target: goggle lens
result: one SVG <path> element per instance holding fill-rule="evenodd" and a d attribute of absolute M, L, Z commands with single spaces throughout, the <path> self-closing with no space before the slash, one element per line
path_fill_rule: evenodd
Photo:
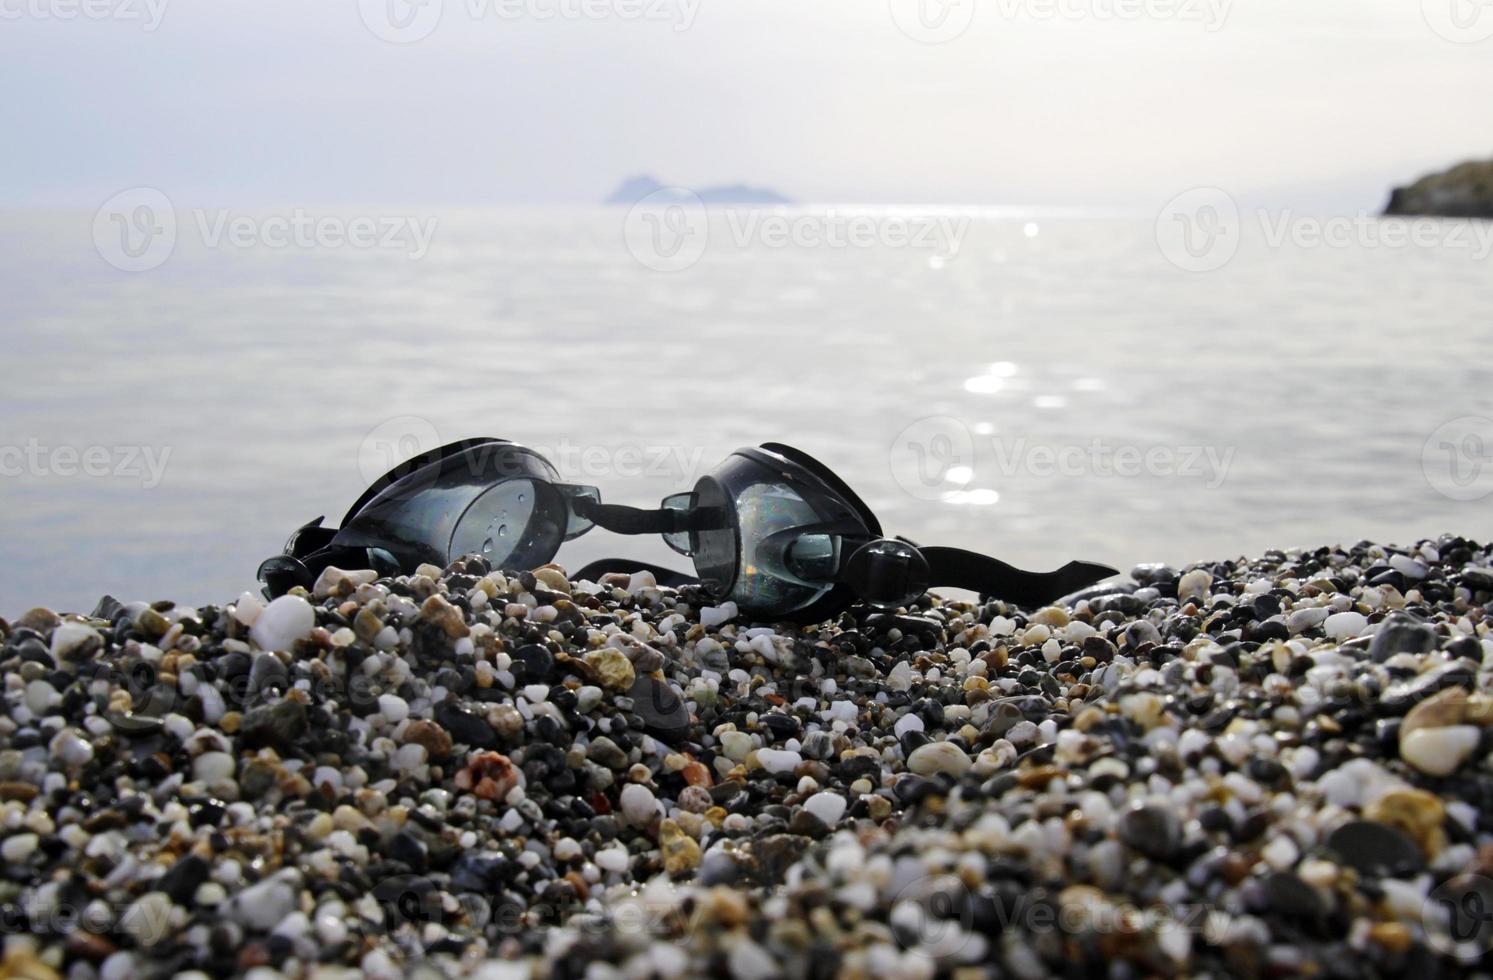
<path fill-rule="evenodd" d="M 569 510 L 562 495 L 553 484 L 529 479 L 512 479 L 493 485 L 480 494 L 462 514 L 452 534 L 449 552 L 452 556 L 477 553 L 497 567 L 535 567 L 550 560 L 564 538 L 569 521 Z"/>

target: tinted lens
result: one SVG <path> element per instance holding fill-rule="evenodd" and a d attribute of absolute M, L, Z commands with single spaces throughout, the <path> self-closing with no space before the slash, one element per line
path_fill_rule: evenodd
<path fill-rule="evenodd" d="M 696 552 L 691 532 L 682 531 L 662 534 L 665 542 L 672 550 L 684 555 L 692 555 Z M 695 506 L 696 494 L 686 492 L 665 497 L 661 503 L 662 509 L 688 512 Z"/>
<path fill-rule="evenodd" d="M 697 574 L 704 586 L 717 597 L 724 598 L 729 592 L 736 578 L 738 566 L 738 547 L 736 523 L 726 492 L 720 483 L 712 477 L 704 477 L 697 483 L 694 493 L 696 506 L 721 516 L 718 526 L 689 532 Z"/>
<path fill-rule="evenodd" d="M 587 486 L 554 484 L 555 489 L 566 499 L 567 517 L 564 539 L 568 541 L 583 535 L 595 526 L 593 521 L 578 514 L 574 501 L 586 500 L 598 503 L 602 502 L 599 488 Z"/>
<path fill-rule="evenodd" d="M 839 536 L 821 533 L 806 533 L 798 536 L 785 551 L 784 561 L 788 571 L 798 579 L 810 582 L 833 582 L 839 567 Z"/>
<path fill-rule="evenodd" d="M 461 516 L 451 538 L 450 555 L 479 554 L 498 568 L 527 569 L 541 565 L 552 559 L 565 535 L 569 510 L 560 494 L 551 484 L 527 479 L 513 479 L 494 485 L 478 496 Z"/>
<path fill-rule="evenodd" d="M 784 565 L 784 552 L 764 545 L 771 536 L 796 527 L 817 525 L 820 521 L 819 514 L 791 487 L 783 483 L 761 482 L 748 485 L 738 492 L 734 501 L 741 534 L 741 559 L 736 580 L 731 591 L 731 597 L 745 607 L 765 611 L 790 612 L 809 604 L 829 590 L 832 580 L 821 586 L 811 586 L 795 580 L 801 578 Z M 813 564 L 812 546 L 805 553 L 805 558 Z"/>

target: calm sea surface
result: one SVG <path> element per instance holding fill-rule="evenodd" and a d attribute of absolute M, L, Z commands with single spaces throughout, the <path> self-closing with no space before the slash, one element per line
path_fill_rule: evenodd
<path fill-rule="evenodd" d="M 567 477 L 600 486 L 606 500 L 644 504 L 682 488 L 736 446 L 787 441 L 826 461 L 863 495 L 891 534 L 975 548 L 1036 568 L 1083 556 L 1127 568 L 1136 561 L 1231 557 L 1279 546 L 1410 540 L 1449 529 L 1483 539 L 1493 534 L 1492 498 L 1473 499 L 1493 472 L 1488 350 L 1493 339 L 1493 260 L 1455 239 L 1432 246 L 1270 244 L 1262 227 L 1246 219 L 1237 256 L 1212 272 L 1185 271 L 1167 257 L 1151 219 L 989 212 L 919 216 L 795 210 L 764 226 L 748 213 L 716 214 L 707 229 L 612 210 L 324 211 L 320 244 L 277 244 L 297 213 L 176 210 L 175 247 L 155 268 L 125 273 L 130 228 L 84 213 L 0 212 L 0 318 L 7 369 L 0 400 L 0 609 L 11 617 L 36 604 L 86 612 L 101 594 L 196 603 L 233 599 L 297 524 L 320 513 L 335 521 L 375 472 L 420 446 L 486 433 L 546 447 Z M 560 552 L 569 568 L 604 554 L 669 559 L 661 542 L 594 533 Z M 361 215 L 391 247 L 355 247 L 336 240 Z M 431 232 L 425 249 L 406 219 Z"/>

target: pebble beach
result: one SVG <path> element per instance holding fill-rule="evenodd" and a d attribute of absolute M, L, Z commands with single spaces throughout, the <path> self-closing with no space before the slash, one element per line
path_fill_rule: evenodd
<path fill-rule="evenodd" d="M 86 616 L 35 609 L 0 623 L 5 692 L 0 728 L 1 977 L 123 980 L 165 976 L 591 978 L 955 978 L 1075 976 L 1463 976 L 1486 970 L 1493 939 L 1493 547 L 1450 535 L 1400 548 L 1361 543 L 1171 568 L 1153 564 L 1041 610 L 928 596 L 892 613 L 861 607 L 810 627 L 750 621 L 695 588 L 661 589 L 647 573 L 575 582 L 557 565 L 506 574 L 473 557 L 394 579 L 330 568 L 311 592 L 196 607 L 104 599 Z"/>

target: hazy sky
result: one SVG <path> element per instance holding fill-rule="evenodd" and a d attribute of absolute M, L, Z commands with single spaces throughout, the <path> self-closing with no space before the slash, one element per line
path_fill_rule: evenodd
<path fill-rule="evenodd" d="M 624 176 L 645 171 L 686 186 L 742 180 L 772 185 L 801 200 L 1150 205 L 1192 185 L 1213 184 L 1283 204 L 1376 207 L 1390 183 L 1469 157 L 1493 155 L 1493 39 L 1493 9 L 1475 0 L 774 0 L 422 0 L 157 0 L 0 0 L 0 203 L 93 206 L 124 187 L 159 187 L 178 202 L 219 206 L 350 203 L 488 204 L 598 201 Z"/>

